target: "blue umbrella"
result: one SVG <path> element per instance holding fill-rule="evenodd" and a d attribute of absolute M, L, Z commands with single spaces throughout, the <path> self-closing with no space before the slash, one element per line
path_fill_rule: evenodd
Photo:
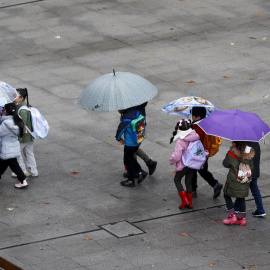
<path fill-rule="evenodd" d="M 115 72 L 113 69 L 113 73 L 107 74 L 97 78 L 93 82 L 89 84 L 81 94 L 78 99 L 78 103 L 82 108 L 91 110 L 96 111 L 112 111 L 125 109 L 142 104 L 150 100 L 156 96 L 158 92 L 158 88 L 147 80 L 140 76 L 132 73 L 126 72 Z"/>
<path fill-rule="evenodd" d="M 182 97 L 178 99 L 171 102 L 163 107 L 161 110 L 165 111 L 168 114 L 176 114 L 187 118 L 191 117 L 191 109 L 196 106 L 199 107 L 205 107 L 206 109 L 206 116 L 208 116 L 213 112 L 217 110 L 218 110 L 216 106 L 208 100 L 201 97 L 192 96 L 188 96 L 186 97 Z"/>

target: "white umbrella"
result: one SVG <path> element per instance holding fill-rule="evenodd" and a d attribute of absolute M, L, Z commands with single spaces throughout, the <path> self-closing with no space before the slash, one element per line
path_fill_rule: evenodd
<path fill-rule="evenodd" d="M 157 87 L 147 80 L 140 76 L 129 72 L 115 72 L 113 69 L 113 73 L 107 74 L 97 78 L 93 82 L 89 84 L 81 94 L 78 99 L 78 103 L 82 108 L 91 110 L 96 111 L 112 111 L 124 109 L 143 104 L 145 102 L 149 101 L 157 95 L 158 91 Z"/>

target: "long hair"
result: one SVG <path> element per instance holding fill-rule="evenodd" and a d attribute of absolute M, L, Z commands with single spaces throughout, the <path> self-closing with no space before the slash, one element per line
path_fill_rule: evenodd
<path fill-rule="evenodd" d="M 27 107 L 31 107 L 31 105 L 29 103 L 28 91 L 27 88 L 17 88 L 16 90 L 25 101 L 26 98 L 27 103 Z"/>
<path fill-rule="evenodd" d="M 178 121 L 175 127 L 175 129 L 172 134 L 174 135 L 170 138 L 170 145 L 173 142 L 174 138 L 177 133 L 178 130 L 180 130 L 184 131 L 189 129 L 190 127 L 191 129 L 191 121 L 187 119 L 180 119 L 182 120 Z"/>
<path fill-rule="evenodd" d="M 22 137 L 23 135 L 23 131 L 24 125 L 23 121 L 18 115 L 16 109 L 16 105 L 13 103 L 7 103 L 9 104 L 5 104 L 4 108 L 6 111 L 8 115 L 13 115 L 13 119 L 15 123 L 19 128 L 20 129 L 20 133 L 19 136 Z"/>
<path fill-rule="evenodd" d="M 246 142 L 244 141 L 235 141 L 232 143 L 235 143 L 236 147 L 240 150 L 241 156 L 242 158 L 246 147 Z"/>

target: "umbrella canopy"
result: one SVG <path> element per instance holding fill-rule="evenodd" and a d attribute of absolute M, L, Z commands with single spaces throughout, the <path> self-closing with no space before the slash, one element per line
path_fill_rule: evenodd
<path fill-rule="evenodd" d="M 163 112 L 164 111 L 168 114 L 176 114 L 187 118 L 191 117 L 191 111 L 192 107 L 196 106 L 199 107 L 205 107 L 206 109 L 206 116 L 208 116 L 213 112 L 217 110 L 218 110 L 216 106 L 208 100 L 201 97 L 192 96 L 188 96 L 186 97 L 182 97 L 178 99 L 171 102 L 162 108 Z"/>
<path fill-rule="evenodd" d="M 270 132 L 270 128 L 268 126 L 257 114 L 253 113 L 246 112 L 239 110 L 226 110 L 222 111 L 217 111 L 212 114 L 208 117 L 198 122 L 198 126 L 199 126 L 203 129 L 205 133 L 212 135 L 218 136 L 232 141 L 253 141 L 258 142 L 266 135 Z"/>
<path fill-rule="evenodd" d="M 0 106 L 3 106 L 8 103 L 12 103 L 19 95 L 15 88 L 11 87 L 11 86 L 4 82 L 0 81 Z"/>
<path fill-rule="evenodd" d="M 81 94 L 78 99 L 78 103 L 81 107 L 85 109 L 89 109 L 95 111 L 113 111 L 117 110 L 126 109 L 135 106 L 140 105 L 150 100 L 156 96 L 158 92 L 157 87 L 142 77 L 132 73 L 126 72 L 115 72 L 108 74 L 104 75 L 96 79 L 86 87 L 86 88 Z"/>

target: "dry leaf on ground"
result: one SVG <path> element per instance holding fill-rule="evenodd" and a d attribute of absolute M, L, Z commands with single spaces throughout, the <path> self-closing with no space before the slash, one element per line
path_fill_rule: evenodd
<path fill-rule="evenodd" d="M 76 171 L 70 173 L 73 175 L 79 174 L 79 172 L 74 172 Z"/>
<path fill-rule="evenodd" d="M 248 94 L 254 94 L 254 92 L 248 92 Z"/>

